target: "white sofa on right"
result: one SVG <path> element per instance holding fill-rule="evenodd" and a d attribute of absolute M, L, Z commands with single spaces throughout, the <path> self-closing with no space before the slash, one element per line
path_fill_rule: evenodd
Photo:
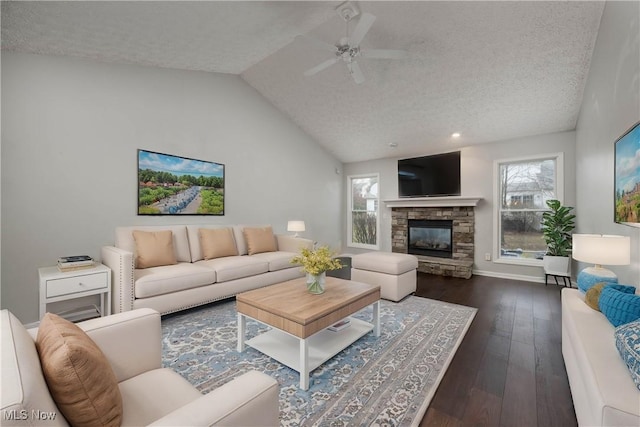
<path fill-rule="evenodd" d="M 613 326 L 601 312 L 592 309 L 584 301 L 585 295 L 577 289 L 563 288 L 561 297 L 562 311 L 562 351 L 570 386 L 578 424 L 582 426 L 640 426 L 640 391 L 633 381 L 627 368 L 616 347 Z"/>

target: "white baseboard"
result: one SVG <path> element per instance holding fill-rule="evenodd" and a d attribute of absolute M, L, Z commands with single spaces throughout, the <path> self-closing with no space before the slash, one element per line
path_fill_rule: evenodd
<path fill-rule="evenodd" d="M 479 270 L 473 269 L 472 274 L 481 276 L 492 277 L 523 281 L 538 283 L 545 283 L 545 278 L 537 276 L 522 275 L 489 271 Z M 571 287 L 577 288 L 577 285 L 571 281 Z M 553 283 L 555 286 L 555 281 L 551 278 L 549 284 Z"/>

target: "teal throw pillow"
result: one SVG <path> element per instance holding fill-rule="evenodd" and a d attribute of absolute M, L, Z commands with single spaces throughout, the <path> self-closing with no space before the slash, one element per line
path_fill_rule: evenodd
<path fill-rule="evenodd" d="M 625 363 L 636 386 L 640 391 L 640 320 L 639 320 L 617 327 L 615 330 L 615 334 L 616 346 L 622 358 Z"/>
<path fill-rule="evenodd" d="M 615 327 L 640 319 L 640 295 L 631 294 L 619 291 L 612 286 L 605 286 L 602 290 L 599 300 L 599 306 L 600 310 Z"/>
<path fill-rule="evenodd" d="M 585 302 L 588 306 L 597 311 L 600 311 L 599 306 L 599 301 L 601 293 L 605 286 L 609 286 L 613 287 L 613 288 L 622 292 L 631 294 L 635 293 L 636 289 L 634 286 L 612 284 L 607 282 L 599 282 L 593 286 L 586 292 L 585 297 Z"/>
<path fill-rule="evenodd" d="M 578 290 L 584 294 L 592 287 L 598 283 L 604 282 L 616 284 L 618 283 L 617 277 L 606 277 L 599 276 L 592 274 L 585 269 L 578 274 L 577 280 Z"/>

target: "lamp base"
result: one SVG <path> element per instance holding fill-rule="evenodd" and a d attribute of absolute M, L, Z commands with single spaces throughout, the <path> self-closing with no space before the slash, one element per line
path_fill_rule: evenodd
<path fill-rule="evenodd" d="M 587 267 L 580 272 L 577 279 L 578 288 L 582 293 L 586 293 L 586 291 L 596 284 L 601 282 L 614 283 L 618 283 L 618 277 L 611 271 L 601 267 Z"/>

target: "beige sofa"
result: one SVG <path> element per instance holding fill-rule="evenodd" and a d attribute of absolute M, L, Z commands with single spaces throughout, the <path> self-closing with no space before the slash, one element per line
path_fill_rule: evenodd
<path fill-rule="evenodd" d="M 101 251 L 102 263 L 112 269 L 112 311 L 117 313 L 139 308 L 153 308 L 162 314 L 166 314 L 234 296 L 238 293 L 304 276 L 299 266 L 293 265 L 289 261 L 302 247 L 313 248 L 312 240 L 283 235 L 275 235 L 275 251 L 256 253 L 250 256 L 244 231 L 248 228 L 263 228 L 269 226 L 225 225 L 159 225 L 155 226 L 131 226 L 115 228 L 115 245 L 103 247 Z M 145 231 L 172 231 L 176 264 L 141 269 L 136 267 L 136 243 L 133 236 L 134 230 Z M 198 230 L 203 229 L 231 229 L 238 255 L 204 260 Z"/>
<path fill-rule="evenodd" d="M 562 350 L 578 424 L 582 426 L 640 426 L 640 392 L 636 387 L 625 364 L 616 347 L 613 326 L 601 312 L 592 309 L 584 301 L 585 295 L 576 289 L 563 288 L 561 297 L 562 313 Z"/>
<path fill-rule="evenodd" d="M 203 395 L 177 373 L 161 366 L 161 330 L 159 313 L 150 309 L 143 309 L 90 320 L 78 324 L 101 349 L 114 371 L 123 403 L 122 426 L 154 425 L 159 426 L 209 426 L 213 425 L 254 426 L 273 426 L 279 424 L 278 382 L 267 375 L 254 371 L 246 373 L 207 394 Z M 2 354 L 2 368 L 0 401 L 3 426 L 16 425 L 20 426 L 35 425 L 64 426 L 68 425 L 50 394 L 41 367 L 34 340 L 37 335 L 37 329 L 27 330 L 14 315 L 3 309 L 0 313 L 0 334 Z"/>

